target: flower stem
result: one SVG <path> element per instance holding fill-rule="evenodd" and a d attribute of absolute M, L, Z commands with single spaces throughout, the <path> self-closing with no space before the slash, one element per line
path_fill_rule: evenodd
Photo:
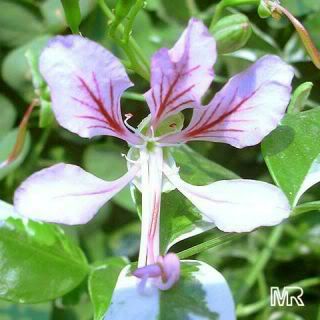
<path fill-rule="evenodd" d="M 128 21 L 124 28 L 124 36 L 123 34 L 124 41 L 127 45 L 129 41 L 130 40 L 134 22 L 136 17 L 139 12 L 144 6 L 145 0 L 136 0 L 136 2 L 131 9 L 130 12 L 127 17 L 126 17 Z"/>
<path fill-rule="evenodd" d="M 177 254 L 178 255 L 180 259 L 183 259 L 193 256 L 216 246 L 227 243 L 242 236 L 242 234 L 236 234 L 230 233 L 232 234 L 225 234 L 219 237 L 216 237 L 187 249 L 182 251 Z"/>
<path fill-rule="evenodd" d="M 131 92 L 126 92 L 123 94 L 123 98 L 132 100 L 144 102 L 145 100 L 143 95 L 139 93 Z"/>
<path fill-rule="evenodd" d="M 278 13 L 283 14 L 289 19 L 295 28 L 304 46 L 312 61 L 317 68 L 320 69 L 320 53 L 313 42 L 309 33 L 299 20 L 294 17 L 288 10 L 277 3 L 274 4 L 275 8 L 275 9 Z"/>
<path fill-rule="evenodd" d="M 301 214 L 309 212 L 314 211 L 320 210 L 320 201 L 312 201 L 314 202 L 310 202 L 302 204 L 294 208 L 293 211 L 292 216 L 297 216 Z"/>
<path fill-rule="evenodd" d="M 195 1 L 196 0 L 186 0 L 186 5 L 189 11 L 190 16 L 194 17 L 199 15 L 199 10 Z"/>

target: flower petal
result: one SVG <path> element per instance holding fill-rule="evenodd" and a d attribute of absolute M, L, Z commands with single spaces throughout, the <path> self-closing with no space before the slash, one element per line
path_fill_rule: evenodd
<path fill-rule="evenodd" d="M 13 206 L 12 205 L 5 202 L 1 200 L 0 201 L 0 224 L 1 226 L 1 221 L 5 220 L 10 217 L 16 217 L 17 215 L 15 211 Z"/>
<path fill-rule="evenodd" d="M 52 107 L 59 124 L 65 128 L 83 137 L 89 138 L 98 135 L 110 135 L 118 137 L 134 144 L 139 143 L 139 139 L 124 126 L 120 109 L 120 98 L 124 90 L 132 85 L 120 61 L 112 54 L 97 43 L 76 35 L 67 36 L 58 36 L 52 39 L 42 53 L 40 59 L 40 71 L 47 82 L 51 91 Z"/>
<path fill-rule="evenodd" d="M 194 186 L 183 181 L 176 172 L 175 172 L 166 165 L 164 171 L 169 179 L 183 195 L 189 199 L 202 213 L 204 220 L 213 222 L 220 230 L 227 232 L 248 232 L 260 226 L 272 226 L 278 224 L 290 215 L 290 205 L 285 195 L 280 189 L 273 185 L 259 181 L 241 179 L 231 180 L 223 180 L 204 186 Z"/>
<path fill-rule="evenodd" d="M 213 78 L 213 72 L 212 67 L 216 59 L 216 46 L 215 41 L 201 21 L 195 19 L 191 19 L 187 28 L 173 48 L 169 50 L 165 48 L 159 50 L 152 58 L 152 66 L 151 89 L 144 95 L 147 101 L 152 115 L 152 124 L 155 128 L 161 120 L 184 109 L 189 107 L 198 106 L 201 98 L 209 86 Z"/>
<path fill-rule="evenodd" d="M 138 170 L 138 167 L 132 167 L 129 172 L 117 180 L 110 182 L 100 179 L 90 174 L 76 166 L 61 163 L 35 173 L 22 183 L 15 193 L 14 200 L 15 209 L 18 213 L 31 219 L 70 225 L 80 224 L 84 224 L 94 217 L 98 210 L 111 198 L 129 183 L 134 177 Z"/>
<path fill-rule="evenodd" d="M 181 266 L 180 265 L 180 261 L 177 255 L 173 253 L 169 253 L 164 256 L 165 257 L 159 256 L 158 259 L 157 263 L 161 265 L 166 279 L 164 282 L 163 279 L 159 279 L 160 281 L 156 284 L 157 286 L 160 290 L 168 290 L 175 285 L 178 281 L 180 277 Z"/>
<path fill-rule="evenodd" d="M 276 56 L 268 55 L 259 60 L 247 70 L 233 77 L 205 108 L 194 109 L 193 117 L 188 127 L 182 132 L 174 136 L 167 137 L 164 141 L 172 143 L 172 142 L 194 140 L 202 140 L 227 143 L 235 147 L 240 148 L 257 144 L 277 126 L 284 114 L 290 99 L 291 87 L 291 82 L 294 75 L 292 68 Z"/>

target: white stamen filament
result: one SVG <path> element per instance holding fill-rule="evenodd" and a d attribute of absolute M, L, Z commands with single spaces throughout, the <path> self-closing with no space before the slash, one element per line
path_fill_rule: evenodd
<path fill-rule="evenodd" d="M 163 156 L 162 149 L 156 146 L 151 152 L 146 149 L 140 151 L 141 167 L 141 180 L 142 202 L 142 224 L 140 248 L 138 267 L 142 267 L 150 264 L 154 264 L 160 253 L 159 227 L 160 221 L 161 192 L 162 190 L 162 174 Z"/>

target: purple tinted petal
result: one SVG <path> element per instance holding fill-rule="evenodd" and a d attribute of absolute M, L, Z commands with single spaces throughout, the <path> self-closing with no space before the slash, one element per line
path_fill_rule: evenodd
<path fill-rule="evenodd" d="M 288 200 L 283 192 L 275 186 L 264 182 L 258 181 L 241 179 L 233 180 L 223 180 L 202 186 L 194 186 L 183 181 L 175 171 L 166 166 L 164 172 L 172 184 L 196 207 L 197 207 L 202 214 L 203 220 L 214 223 L 220 230 L 227 232 L 249 232 L 261 226 L 271 226 L 279 224 L 285 219 L 289 217 L 291 210 Z"/>
<path fill-rule="evenodd" d="M 20 214 L 26 217 L 37 220 L 71 225 L 87 223 L 107 201 L 111 198 L 130 182 L 134 177 L 137 172 L 137 167 L 131 168 L 129 172 L 117 180 L 110 182 L 100 179 L 88 173 L 77 166 L 65 164 L 58 164 L 40 171 L 34 174 L 21 184 L 17 190 L 14 197 L 14 203 L 16 211 Z"/>
<path fill-rule="evenodd" d="M 52 39 L 42 53 L 40 59 L 40 71 L 50 87 L 53 111 L 60 125 L 82 137 L 89 138 L 98 135 L 110 135 L 118 137 L 135 144 L 139 143 L 139 139 L 127 129 L 123 123 L 120 108 L 120 98 L 124 90 L 132 85 L 120 61 L 108 51 L 98 44 L 80 36 L 71 35 L 67 36 L 58 36 Z"/>
<path fill-rule="evenodd" d="M 147 101 L 151 112 L 153 126 L 156 126 L 161 120 L 186 108 L 196 106 L 200 103 L 200 99 L 208 88 L 213 78 L 213 72 L 212 67 L 216 59 L 216 46 L 215 41 L 201 21 L 195 19 L 191 19 L 187 28 L 173 48 L 171 50 L 165 49 L 161 49 L 153 56 L 152 61 L 151 89 L 145 95 Z"/>
<path fill-rule="evenodd" d="M 170 254 L 165 255 L 161 260 L 163 271 L 166 277 L 166 281 L 165 282 L 161 281 L 162 282 L 157 283 L 157 287 L 162 290 L 167 290 L 171 288 L 180 278 L 180 261 L 177 255 L 172 253 L 168 253 Z"/>
<path fill-rule="evenodd" d="M 189 125 L 182 133 L 165 138 L 165 142 L 170 143 L 178 141 L 199 140 L 203 140 L 227 143 L 238 148 L 241 148 L 257 144 L 276 127 L 284 115 L 286 109 L 290 99 L 291 87 L 291 82 L 294 75 L 293 69 L 278 57 L 269 55 L 264 57 L 259 60 L 247 70 L 233 77 L 205 108 L 194 109 L 193 117 Z"/>
<path fill-rule="evenodd" d="M 133 275 L 139 278 L 142 278 L 157 277 L 161 275 L 161 270 L 160 266 L 156 264 L 151 264 L 153 265 L 150 265 L 136 269 L 133 273 Z"/>

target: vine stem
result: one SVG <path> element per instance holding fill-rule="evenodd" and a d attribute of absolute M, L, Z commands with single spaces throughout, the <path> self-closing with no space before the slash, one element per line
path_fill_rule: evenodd
<path fill-rule="evenodd" d="M 130 60 L 131 64 L 132 64 L 131 68 L 142 77 L 148 81 L 149 81 L 150 77 L 150 68 L 148 59 L 145 56 L 142 50 L 132 36 L 129 36 L 127 43 L 121 39 L 113 38 L 121 47 L 125 52 Z M 105 2 L 105 0 L 98 0 L 98 4 L 103 12 L 109 19 L 113 21 L 115 17 L 111 10 Z M 125 35 L 125 30 L 124 26 L 120 24 L 118 28 L 119 31 L 122 36 Z"/>
<path fill-rule="evenodd" d="M 273 229 L 266 245 L 258 256 L 249 272 L 248 277 L 244 281 L 243 285 L 239 291 L 237 296 L 239 301 L 243 300 L 245 296 L 256 282 L 259 276 L 272 256 L 272 252 L 279 242 L 282 236 L 284 228 L 284 225 L 279 225 Z"/>
<path fill-rule="evenodd" d="M 257 302 L 252 304 L 243 306 L 239 306 L 237 310 L 237 317 L 248 317 L 248 316 L 258 312 L 269 305 L 270 303 L 270 298 L 268 295 L 268 297 Z M 316 286 L 320 286 L 320 277 L 315 277 L 313 278 L 306 279 L 290 284 L 288 284 L 287 287 L 292 287 L 292 288 L 289 293 L 292 294 L 296 292 L 299 288 L 305 289 Z M 318 315 L 318 320 L 320 320 L 319 316 Z"/>
<path fill-rule="evenodd" d="M 251 4 L 259 6 L 260 0 L 221 0 L 217 5 L 215 9 L 215 12 L 210 25 L 209 29 L 211 32 L 213 28 L 217 22 L 218 22 L 222 15 L 225 8 L 233 6 L 244 5 L 249 5 Z"/>
<path fill-rule="evenodd" d="M 243 235 L 241 234 L 226 234 L 219 237 L 216 237 L 205 242 L 199 244 L 187 249 L 182 251 L 177 254 L 180 259 L 184 259 L 194 255 L 198 254 L 211 248 L 219 245 L 227 243 Z"/>

